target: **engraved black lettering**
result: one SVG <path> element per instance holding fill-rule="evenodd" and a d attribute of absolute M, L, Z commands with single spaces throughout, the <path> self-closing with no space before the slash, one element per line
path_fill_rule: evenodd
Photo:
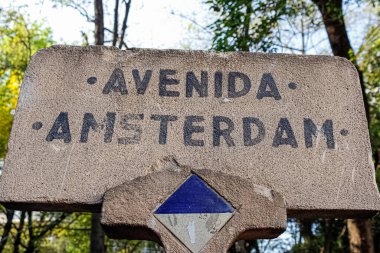
<path fill-rule="evenodd" d="M 281 145 L 289 145 L 293 148 L 297 148 L 298 146 L 293 130 L 287 118 L 281 118 L 278 124 L 278 126 L 275 133 L 272 146 L 274 147 L 278 147 Z M 286 134 L 286 137 L 283 137 L 284 133 Z"/>
<path fill-rule="evenodd" d="M 145 92 L 147 88 L 152 75 L 152 70 L 146 70 L 142 81 L 139 72 L 139 70 L 135 69 L 133 69 L 132 72 L 133 78 L 136 86 L 137 94 L 141 94 L 141 95 L 145 94 Z"/>
<path fill-rule="evenodd" d="M 323 134 L 326 139 L 327 146 L 330 150 L 335 148 L 335 144 L 333 130 L 333 121 L 331 120 L 327 120 L 323 123 L 322 128 L 318 130 L 316 125 L 315 124 L 312 120 L 308 118 L 304 118 L 304 134 L 305 144 L 306 148 L 310 148 L 313 147 L 313 136 L 317 138 L 317 134 Z"/>
<path fill-rule="evenodd" d="M 107 112 L 106 117 L 106 128 L 104 136 L 104 142 L 106 143 L 110 143 L 112 140 L 113 135 L 114 131 L 114 126 L 116 117 L 116 113 L 114 112 Z"/>
<path fill-rule="evenodd" d="M 257 94 L 257 99 L 261 99 L 265 97 L 272 97 L 276 100 L 280 100 L 281 98 L 281 96 L 277 88 L 277 86 L 275 82 L 271 73 L 264 73 L 262 77 L 260 83 Z M 268 89 L 269 87 L 269 91 Z"/>
<path fill-rule="evenodd" d="M 265 128 L 263 122 L 258 119 L 259 118 L 251 117 L 244 117 L 243 120 L 243 130 L 244 146 L 251 146 L 255 145 L 259 143 L 264 139 L 265 135 Z M 258 132 L 255 138 L 252 138 L 252 129 L 251 125 L 255 125 L 257 127 L 258 131 Z"/>
<path fill-rule="evenodd" d="M 201 82 L 197 79 L 194 73 L 195 72 L 187 72 L 186 77 L 186 97 L 192 97 L 193 95 L 193 90 L 195 89 L 199 95 L 199 97 L 207 97 L 208 95 L 208 75 L 207 71 L 201 71 Z"/>
<path fill-rule="evenodd" d="M 231 136 L 231 133 L 234 129 L 234 124 L 232 120 L 230 118 L 221 116 L 214 116 L 213 119 L 213 146 L 220 146 L 220 140 L 222 136 L 226 142 L 228 146 L 228 147 L 235 146 L 234 142 Z M 221 129 L 221 123 L 227 124 L 227 128 Z"/>
<path fill-rule="evenodd" d="M 162 145 L 166 144 L 167 140 L 168 122 L 172 121 L 176 121 L 178 118 L 177 116 L 171 115 L 151 115 L 151 119 L 156 121 L 160 121 L 160 125 L 159 140 L 159 144 L 163 144 Z"/>
<path fill-rule="evenodd" d="M 83 119 L 83 121 L 81 131 L 80 142 L 83 143 L 87 143 L 88 139 L 88 135 L 90 130 L 90 128 L 95 131 L 98 130 L 98 126 L 99 127 L 92 113 L 85 113 Z"/>
<path fill-rule="evenodd" d="M 66 112 L 61 112 L 57 118 L 56 119 L 46 138 L 46 141 L 52 141 L 55 139 L 61 140 L 62 139 L 65 143 L 69 143 L 71 140 L 71 134 L 69 124 L 68 113 Z"/>
<path fill-rule="evenodd" d="M 248 76 L 242 73 L 238 72 L 230 72 L 228 76 L 228 96 L 229 98 L 233 98 L 240 97 L 245 95 L 250 91 L 251 87 L 251 82 Z M 237 89 L 236 84 L 237 78 L 241 79 L 243 82 L 243 88 L 239 91 L 235 90 Z"/>
<path fill-rule="evenodd" d="M 124 95 L 128 94 L 125 80 L 124 75 L 121 69 L 117 68 L 112 72 L 112 73 L 109 79 L 105 85 L 103 89 L 103 94 L 108 94 L 112 91 L 113 92 L 120 92 L 120 94 Z"/>
<path fill-rule="evenodd" d="M 215 72 L 214 79 L 214 96 L 218 98 L 221 97 L 222 97 L 222 79 L 223 75 L 222 72 Z"/>
<path fill-rule="evenodd" d="M 126 114 L 121 117 L 121 128 L 128 131 L 133 134 L 131 136 L 118 138 L 118 144 L 125 144 L 123 145 L 132 144 L 137 144 L 139 143 L 141 139 L 142 129 L 140 125 L 136 124 L 130 124 L 129 121 L 143 120 L 145 115 L 141 114 Z"/>
<path fill-rule="evenodd" d="M 179 80 L 170 78 L 167 76 L 171 75 L 175 75 L 176 74 L 176 70 L 166 69 L 162 69 L 160 70 L 159 79 L 159 95 L 162 96 L 173 97 L 177 97 L 181 94 L 177 91 L 167 90 L 167 86 L 170 85 L 177 85 L 179 84 Z"/>
<path fill-rule="evenodd" d="M 194 122 L 202 122 L 204 121 L 204 117 L 200 116 L 186 116 L 185 119 L 183 131 L 184 141 L 185 146 L 204 146 L 204 140 L 198 140 L 192 139 L 193 132 L 194 133 L 200 133 L 204 132 L 204 127 L 202 126 L 193 125 Z"/>

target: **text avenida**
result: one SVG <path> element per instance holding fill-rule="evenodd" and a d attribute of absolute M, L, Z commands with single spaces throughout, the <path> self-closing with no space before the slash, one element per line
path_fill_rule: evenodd
<path fill-rule="evenodd" d="M 265 124 L 259 118 L 248 115 L 239 119 L 239 125 L 230 118 L 222 115 L 214 115 L 210 119 L 200 115 L 174 115 L 156 114 L 146 115 L 139 113 L 122 114 L 114 112 L 105 113 L 104 118 L 98 119 L 89 111 L 83 114 L 79 143 L 88 143 L 91 131 L 104 131 L 104 143 L 116 142 L 121 145 L 139 144 L 143 133 L 142 120 L 150 120 L 157 123 L 157 139 L 151 142 L 165 145 L 170 141 L 169 137 L 170 127 L 180 127 L 183 131 L 182 137 L 184 146 L 206 146 L 203 135 L 208 134 L 206 130 L 208 125 L 211 130 L 212 146 L 253 146 L 258 144 L 266 138 L 271 138 L 272 147 L 279 147 L 285 145 L 296 148 L 300 145 L 295 136 L 292 125 L 287 117 L 277 118 L 278 124 L 274 133 L 266 133 Z M 187 72 L 184 81 L 176 78 L 177 71 L 172 69 L 161 69 L 158 74 L 159 78 L 158 82 L 152 80 L 153 70 L 140 71 L 134 68 L 131 73 L 134 83 L 134 87 L 128 87 L 122 69 L 116 68 L 112 73 L 102 90 L 103 95 L 115 94 L 121 96 L 128 96 L 130 88 L 135 88 L 138 95 L 144 95 L 149 86 L 158 83 L 158 96 L 165 97 L 178 97 L 183 96 L 187 98 L 198 97 L 215 97 L 238 98 L 254 92 L 257 100 L 268 99 L 281 100 L 282 98 L 276 83 L 271 73 L 264 73 L 258 83 L 257 89 L 253 91 L 251 80 L 246 74 L 239 72 L 216 72 L 211 75 L 206 70 L 196 74 L 192 71 Z M 327 148 L 334 149 L 335 145 L 333 123 L 332 119 L 325 119 L 318 128 L 316 124 L 311 118 L 303 118 L 303 130 L 304 144 L 307 149 L 313 147 L 313 139 L 320 133 L 326 141 Z M 62 141 L 69 144 L 72 140 L 72 133 L 70 129 L 70 116 L 68 112 L 60 112 L 54 121 L 46 137 L 46 141 Z M 122 126 L 120 131 L 125 131 L 126 137 L 113 138 L 118 125 Z M 242 134 L 238 137 L 234 136 L 234 132 L 237 127 L 242 129 Z M 179 91 L 179 87 L 183 87 L 183 92 Z M 211 78 L 213 86 L 209 85 Z M 222 81 L 226 79 L 226 85 Z"/>

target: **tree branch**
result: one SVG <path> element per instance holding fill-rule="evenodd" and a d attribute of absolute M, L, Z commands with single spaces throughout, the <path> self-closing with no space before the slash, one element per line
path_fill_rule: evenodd
<path fill-rule="evenodd" d="M 117 41 L 118 37 L 118 14 L 119 4 L 119 0 L 115 0 L 114 18 L 113 35 L 112 46 L 116 46 Z"/>
<path fill-rule="evenodd" d="M 68 4 L 68 6 L 78 11 L 80 14 L 81 15 L 86 18 L 87 22 L 95 22 L 95 21 L 94 17 L 90 16 L 85 8 L 78 4 L 73 1 L 70 1 Z"/>
<path fill-rule="evenodd" d="M 120 50 L 124 44 L 125 48 L 128 48 L 125 42 L 124 41 L 125 34 L 127 27 L 127 22 L 129 14 L 129 12 L 131 4 L 131 0 L 128 0 L 128 2 L 125 0 L 123 0 L 123 2 L 125 5 L 125 12 L 123 21 L 121 31 L 121 33 L 119 45 Z"/>
<path fill-rule="evenodd" d="M 95 45 L 104 45 L 104 20 L 103 1 L 101 0 L 94 0 L 94 4 L 95 20 Z"/>
<path fill-rule="evenodd" d="M 41 231 L 39 235 L 36 236 L 38 239 L 42 237 L 48 232 L 61 223 L 64 219 L 70 215 L 69 213 L 62 213 L 61 216 L 54 221 L 49 224 Z"/>

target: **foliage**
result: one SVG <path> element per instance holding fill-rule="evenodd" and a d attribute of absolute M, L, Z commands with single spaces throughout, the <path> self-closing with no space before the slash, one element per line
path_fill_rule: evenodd
<path fill-rule="evenodd" d="M 359 68 L 363 71 L 363 75 L 366 87 L 367 95 L 370 107 L 370 113 L 371 117 L 370 126 L 371 141 L 374 152 L 378 152 L 380 145 L 380 77 L 380 25 L 370 28 L 366 36 L 365 42 L 360 48 L 355 58 L 359 63 Z"/>
<path fill-rule="evenodd" d="M 24 252 L 31 240 L 31 228 L 36 239 L 34 252 L 47 253 L 53 252 L 58 253 L 75 253 L 90 252 L 91 213 L 73 213 L 69 215 L 65 214 L 65 219 L 61 220 L 63 213 L 53 212 L 33 212 L 33 219 L 32 224 L 28 223 L 28 225 L 23 227 L 21 233 L 21 237 L 20 252 Z M 124 240 L 115 240 L 106 238 L 106 246 L 107 252 L 130 253 L 146 252 L 147 253 L 156 253 L 163 252 L 163 249 L 155 243 L 146 241 Z M 14 252 L 15 243 L 15 239 L 20 222 L 19 221 L 21 212 L 17 211 L 17 217 L 14 222 L 10 237 L 3 252 L 8 253 Z M 42 235 L 42 232 L 49 229 L 47 233 L 37 239 L 36 235 Z M 28 222 L 28 217 L 24 220 Z M 0 233 L 3 231 L 0 228 Z M 51 224 L 55 225 L 53 228 Z"/>
<path fill-rule="evenodd" d="M 57 252 L 77 253 L 84 252 L 89 252 L 90 229 L 91 227 L 91 216 L 87 214 L 74 213 L 69 217 L 58 227 L 53 231 L 53 235 L 54 240 L 52 244 L 56 245 L 58 247 Z"/>
<path fill-rule="evenodd" d="M 330 252 L 334 252 L 349 253 L 348 240 L 347 230 L 345 221 L 341 219 L 319 219 L 312 222 L 311 234 L 299 238 L 302 239 L 292 248 L 291 253 L 309 253 Z M 300 223 L 300 227 L 304 224 Z"/>
<path fill-rule="evenodd" d="M 55 238 L 50 243 L 50 247 L 56 246 L 55 252 L 76 253 L 89 252 L 90 250 L 91 217 L 91 213 L 74 213 L 69 217 L 58 227 L 54 231 L 51 238 Z M 131 253 L 144 252 L 162 252 L 158 245 L 152 242 L 128 240 L 114 240 L 107 237 L 106 238 L 105 246 L 106 245 L 107 252 Z"/>
<path fill-rule="evenodd" d="M 5 157 L 9 135 L 13 119 L 14 112 L 17 102 L 19 92 L 19 88 L 22 81 L 23 74 L 27 66 L 31 56 L 38 50 L 50 46 L 53 42 L 51 29 L 44 26 L 43 23 L 30 21 L 16 10 L 0 10 L 0 159 Z"/>
<path fill-rule="evenodd" d="M 60 224 L 69 214 L 54 212 L 48 212 L 16 211 L 16 219 L 14 219 L 11 231 L 3 252 L 21 252 L 30 253 L 37 251 L 40 252 L 56 252 L 56 246 L 51 244 L 51 234 L 54 228 Z"/>
<path fill-rule="evenodd" d="M 220 0 L 209 0 L 205 2 L 210 5 L 212 10 L 219 13 L 219 18 L 209 27 L 214 33 L 213 43 L 212 48 L 217 51 L 274 51 L 277 47 L 287 46 L 288 42 L 284 42 L 286 31 L 292 30 L 296 20 L 301 14 L 304 18 L 303 23 L 307 23 L 309 31 L 317 29 L 320 25 L 320 21 L 315 18 L 316 14 L 316 6 L 308 1 L 304 0 L 300 1 L 294 0 L 289 1 L 285 0 L 258 0 L 254 1 L 250 0 L 240 0 L 236 1 Z M 291 31 L 290 37 L 294 36 L 294 31 Z M 300 30 L 306 30 L 304 27 Z"/>
<path fill-rule="evenodd" d="M 380 151 L 380 79 L 380 24 L 369 29 L 368 34 L 367 32 L 365 43 L 360 48 L 354 59 L 359 62 L 359 68 L 363 71 L 363 75 L 366 87 L 367 95 L 369 102 L 371 119 L 369 127 L 372 147 L 373 152 L 375 153 L 374 157 L 377 158 Z M 380 240 L 380 215 L 378 214 L 372 219 L 373 223 L 372 225 L 374 233 L 375 242 Z M 376 170 L 376 181 L 380 190 L 380 170 L 379 166 Z M 375 245 L 377 251 L 380 251 L 380 244 Z M 375 164 L 379 164 L 378 160 Z"/>
<path fill-rule="evenodd" d="M 58 227 L 54 231 L 50 240 L 50 244 L 45 246 L 55 247 L 54 252 L 76 253 L 89 252 L 90 250 L 91 217 L 91 213 L 74 213 L 69 217 Z M 107 237 L 105 241 L 107 252 L 118 252 L 122 253 L 143 252 L 161 252 L 155 243 L 142 241 L 118 240 L 114 240 Z"/>

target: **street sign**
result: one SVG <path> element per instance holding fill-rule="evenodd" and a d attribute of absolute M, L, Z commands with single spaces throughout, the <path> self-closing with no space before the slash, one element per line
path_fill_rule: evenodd
<path fill-rule="evenodd" d="M 9 208 L 42 210 L 77 211 L 102 211 L 102 224 L 111 236 L 154 240 L 163 244 L 169 252 L 223 252 L 237 239 L 273 238 L 286 228 L 286 217 L 370 217 L 380 209 L 379 193 L 376 185 L 366 118 L 358 75 L 354 65 L 340 57 L 247 53 L 220 53 L 196 51 L 162 50 L 127 50 L 98 46 L 90 47 L 55 46 L 39 51 L 33 56 L 24 78 L 9 143 L 9 149 L 0 180 L 0 202 Z"/>
<path fill-rule="evenodd" d="M 171 156 L 180 164 L 199 169 L 208 169 L 249 179 L 256 184 L 265 186 L 277 191 L 285 197 L 289 214 L 297 215 L 305 211 L 343 216 L 347 214 L 373 214 L 380 208 L 379 196 L 375 181 L 368 131 L 358 76 L 354 66 L 343 58 L 323 56 L 303 56 L 276 54 L 234 53 L 217 53 L 197 51 L 157 50 L 138 50 L 122 51 L 115 48 L 97 47 L 56 46 L 36 52 L 25 75 L 9 144 L 9 149 L 0 185 L 0 200 L 7 204 L 41 209 L 98 210 L 104 193 L 107 189 L 152 172 L 152 164 L 164 157 Z"/>

